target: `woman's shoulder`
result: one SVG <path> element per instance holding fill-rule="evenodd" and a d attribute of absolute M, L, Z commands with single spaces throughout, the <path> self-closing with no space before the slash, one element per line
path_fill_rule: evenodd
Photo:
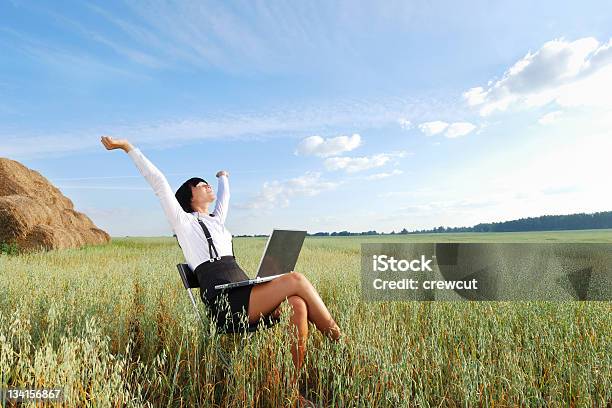
<path fill-rule="evenodd" d="M 185 212 L 185 216 L 182 220 L 182 222 L 175 226 L 175 230 L 184 230 L 190 226 L 195 221 L 197 221 L 197 217 L 194 214 Z"/>

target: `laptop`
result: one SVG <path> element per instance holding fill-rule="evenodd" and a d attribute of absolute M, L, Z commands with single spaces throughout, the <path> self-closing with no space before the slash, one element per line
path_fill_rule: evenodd
<path fill-rule="evenodd" d="M 215 285 L 215 289 L 227 289 L 267 282 L 292 271 L 294 269 L 306 235 L 306 231 L 288 230 L 284 230 L 274 229 L 267 242 L 264 252 L 260 261 L 258 271 L 256 277 L 252 279 L 224 284 Z"/>

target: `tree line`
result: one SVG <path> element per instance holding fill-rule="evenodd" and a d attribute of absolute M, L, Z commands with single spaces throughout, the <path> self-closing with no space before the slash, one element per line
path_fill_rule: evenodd
<path fill-rule="evenodd" d="M 393 231 L 389 233 L 378 232 L 374 230 L 359 232 L 342 231 L 336 232 L 318 232 L 306 235 L 311 236 L 353 236 L 376 235 L 402 235 L 409 234 L 475 232 L 516 232 L 539 231 L 573 230 L 594 229 L 603 229 L 612 228 L 612 211 L 598 212 L 589 214 L 585 213 L 581 213 L 565 215 L 547 215 L 536 217 L 521 218 L 516 220 L 487 223 L 482 223 L 469 227 L 447 227 L 441 226 L 430 229 L 414 230 L 410 231 L 405 228 L 398 232 Z M 247 236 L 264 237 L 268 235 L 238 235 L 241 236 Z"/>

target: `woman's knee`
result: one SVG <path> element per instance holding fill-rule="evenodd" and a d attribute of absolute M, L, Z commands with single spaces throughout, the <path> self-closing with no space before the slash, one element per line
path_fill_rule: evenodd
<path fill-rule="evenodd" d="M 288 303 L 291 305 L 294 314 L 301 316 L 307 316 L 307 305 L 304 299 L 299 296 L 295 295 L 294 295 L 287 298 Z"/>
<path fill-rule="evenodd" d="M 293 271 L 292 271 L 286 275 L 288 280 L 290 280 L 292 284 L 296 287 L 309 287 L 310 283 L 306 277 L 301 273 Z"/>

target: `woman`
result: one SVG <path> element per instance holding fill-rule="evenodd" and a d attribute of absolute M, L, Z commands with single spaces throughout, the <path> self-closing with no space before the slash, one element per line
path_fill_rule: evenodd
<path fill-rule="evenodd" d="M 304 275 L 293 271 L 271 281 L 253 286 L 245 286 L 226 290 L 231 316 L 227 321 L 224 311 L 216 300 L 221 292 L 214 289 L 217 284 L 249 279 L 233 258 L 232 236 L 225 226 L 228 209 L 229 196 L 228 173 L 222 170 L 217 173 L 219 194 L 213 212 L 209 214 L 209 206 L 215 199 L 215 194 L 211 186 L 203 179 L 191 178 L 184 183 L 174 195 L 164 175 L 137 149 L 126 140 L 103 136 L 100 140 L 107 150 L 122 149 L 130 156 L 141 173 L 152 187 L 159 199 L 166 216 L 176 235 L 187 262 L 197 276 L 201 286 L 201 298 L 217 318 L 217 326 L 222 327 L 226 324 L 238 325 L 246 312 L 249 323 L 260 322 L 262 318 L 280 316 L 282 303 L 286 300 L 292 309 L 290 321 L 292 330 L 298 334 L 292 340 L 291 350 L 296 371 L 296 379 L 304 360 L 308 330 L 308 321 L 312 322 L 323 334 L 336 341 L 344 337 L 316 290 Z"/>

